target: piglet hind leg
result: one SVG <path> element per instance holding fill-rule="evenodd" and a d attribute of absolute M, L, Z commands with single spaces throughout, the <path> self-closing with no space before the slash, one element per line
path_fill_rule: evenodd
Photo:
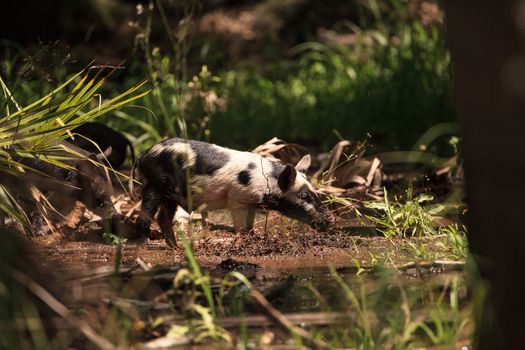
<path fill-rule="evenodd" d="M 233 221 L 234 231 L 238 233 L 241 232 L 247 232 L 252 231 L 255 217 L 255 208 L 247 208 L 245 209 L 230 209 L 231 216 Z"/>
<path fill-rule="evenodd" d="M 209 227 L 208 216 L 208 211 L 204 210 L 202 210 L 201 213 L 201 223 L 204 229 Z"/>
<path fill-rule="evenodd" d="M 137 236 L 141 236 L 144 237 L 149 236 L 150 231 L 149 230 L 153 217 L 161 203 L 161 197 L 159 191 L 152 187 L 146 185 L 143 190 L 142 195 L 141 211 L 138 218 L 136 223 L 137 229 Z"/>
<path fill-rule="evenodd" d="M 161 231 L 165 238 L 166 243 L 173 248 L 177 248 L 177 242 L 175 234 L 173 230 L 173 218 L 177 208 L 177 203 L 173 201 L 167 201 L 162 203 L 160 209 L 158 217 L 158 223 L 160 227 Z"/>

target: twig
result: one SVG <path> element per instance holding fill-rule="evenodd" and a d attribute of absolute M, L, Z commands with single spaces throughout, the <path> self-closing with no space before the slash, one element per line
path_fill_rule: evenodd
<path fill-rule="evenodd" d="M 272 306 L 268 300 L 258 291 L 254 290 L 249 291 L 249 296 L 254 299 L 256 303 L 260 306 L 263 312 L 271 319 L 286 330 L 292 333 L 297 335 L 307 342 L 312 345 L 316 348 L 325 349 L 331 349 L 330 345 L 323 341 L 322 340 L 314 339 L 312 335 L 305 330 L 301 328 L 296 326 L 283 314 L 278 310 Z"/>
<path fill-rule="evenodd" d="M 105 338 L 99 335 L 89 324 L 82 320 L 77 318 L 71 314 L 68 308 L 59 301 L 46 290 L 26 275 L 16 270 L 11 270 L 10 274 L 16 281 L 25 286 L 37 297 L 41 300 L 55 312 L 76 328 L 94 344 L 102 349 L 115 349 L 115 346 Z"/>
<path fill-rule="evenodd" d="M 141 201 L 137 202 L 125 215 L 127 217 L 131 217 L 136 210 L 140 207 L 141 203 Z"/>
<path fill-rule="evenodd" d="M 443 260 L 433 260 L 435 261 L 408 262 L 398 267 L 398 269 L 403 270 L 414 268 L 421 268 L 442 267 L 448 271 L 461 270 L 465 267 L 465 261 Z"/>
<path fill-rule="evenodd" d="M 371 165 L 370 166 L 369 171 L 366 177 L 366 186 L 369 187 L 372 185 L 372 182 L 374 178 L 374 174 L 381 164 L 380 160 L 378 158 L 374 157 Z"/>
<path fill-rule="evenodd" d="M 341 312 L 301 312 L 297 313 L 283 314 L 283 316 L 289 320 L 293 325 L 322 326 L 331 325 L 345 321 L 351 316 L 349 314 Z M 225 328 L 238 328 L 243 321 L 247 327 L 268 327 L 275 323 L 267 315 L 249 315 L 242 317 L 225 317 L 220 319 L 220 325 Z"/>

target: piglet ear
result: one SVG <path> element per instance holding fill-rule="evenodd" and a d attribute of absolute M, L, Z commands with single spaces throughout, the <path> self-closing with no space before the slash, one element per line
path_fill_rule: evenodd
<path fill-rule="evenodd" d="M 297 172 L 296 170 L 292 165 L 288 164 L 279 176 L 278 181 L 278 185 L 282 192 L 284 193 L 289 191 L 295 182 Z"/>
<path fill-rule="evenodd" d="M 307 171 L 311 164 L 311 158 L 309 154 L 307 154 L 299 161 L 295 167 L 295 168 L 298 172 L 305 173 Z"/>

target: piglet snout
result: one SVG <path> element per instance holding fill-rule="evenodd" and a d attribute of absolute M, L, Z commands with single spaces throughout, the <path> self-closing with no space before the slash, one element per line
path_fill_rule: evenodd
<path fill-rule="evenodd" d="M 324 214 L 319 218 L 320 219 L 314 221 L 311 226 L 318 231 L 327 231 L 329 227 L 333 225 L 335 222 L 335 217 L 332 213 L 328 212 Z"/>

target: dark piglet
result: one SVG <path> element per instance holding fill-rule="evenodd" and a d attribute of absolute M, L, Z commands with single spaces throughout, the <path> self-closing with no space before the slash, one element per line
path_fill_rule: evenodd
<path fill-rule="evenodd" d="M 67 169 L 50 163 L 38 157 L 19 157 L 16 152 L 10 152 L 14 160 L 24 165 L 25 173 L 18 176 L 12 174 L 2 173 L 0 183 L 10 189 L 18 198 L 30 219 L 33 233 L 41 233 L 43 218 L 33 199 L 33 187 L 37 189 L 44 194 L 49 202 L 60 215 L 67 215 L 77 200 L 82 202 L 96 214 L 106 218 L 115 213 L 111 198 L 113 190 L 107 171 L 104 167 L 95 164 L 94 162 L 101 162 L 103 158 L 101 154 L 95 155 L 64 141 L 60 141 L 57 145 L 67 148 L 77 155 L 74 155 L 62 149 L 57 150 L 54 155 L 70 158 L 61 161 L 71 168 Z"/>
<path fill-rule="evenodd" d="M 72 130 L 75 133 L 79 134 L 74 137 L 74 139 L 68 137 L 67 141 L 87 151 L 96 154 L 101 152 L 99 150 L 91 141 L 95 142 L 103 152 L 111 148 L 111 151 L 107 157 L 109 163 L 113 168 L 117 168 L 123 165 L 126 159 L 127 150 L 129 147 L 132 164 L 135 160 L 134 149 L 130 141 L 121 133 L 99 122 L 89 122 L 79 126 Z"/>

